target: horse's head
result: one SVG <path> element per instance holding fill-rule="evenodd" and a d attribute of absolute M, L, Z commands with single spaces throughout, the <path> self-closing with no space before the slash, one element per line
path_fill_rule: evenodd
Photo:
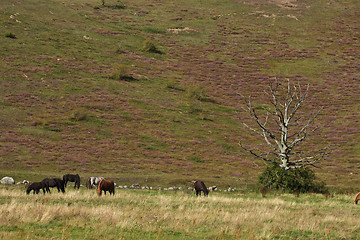
<path fill-rule="evenodd" d="M 65 188 L 63 183 L 62 185 L 61 183 L 60 188 L 63 194 L 64 192 L 65 194 Z"/>
<path fill-rule="evenodd" d="M 359 200 L 360 200 L 360 191 L 356 196 L 354 200 L 354 205 L 357 205 Z"/>

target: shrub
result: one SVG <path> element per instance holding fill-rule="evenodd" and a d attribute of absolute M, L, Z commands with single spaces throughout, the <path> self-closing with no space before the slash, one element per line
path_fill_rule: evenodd
<path fill-rule="evenodd" d="M 76 111 L 74 114 L 73 119 L 76 121 L 83 121 L 88 119 L 88 114 L 85 112 L 78 110 L 80 111 Z"/>
<path fill-rule="evenodd" d="M 111 79 L 120 80 L 131 80 L 132 78 L 128 73 L 129 71 L 127 65 L 123 64 L 114 64 L 112 72 L 110 76 Z"/>
<path fill-rule="evenodd" d="M 166 82 L 166 88 L 172 89 L 180 91 L 184 91 L 181 87 L 178 81 L 177 81 L 173 79 L 168 79 Z"/>
<path fill-rule="evenodd" d="M 326 187 L 324 182 L 315 182 L 316 178 L 314 171 L 307 167 L 301 167 L 303 168 L 285 170 L 275 163 L 268 165 L 264 172 L 260 174 L 258 179 L 259 183 L 267 188 L 283 189 L 292 192 L 308 192 L 325 193 L 328 191 Z"/>
<path fill-rule="evenodd" d="M 198 85 L 191 85 L 187 88 L 186 93 L 187 97 L 191 99 L 196 99 L 202 101 L 206 101 L 208 99 L 206 95 L 205 90 L 202 86 Z"/>
<path fill-rule="evenodd" d="M 160 34 L 165 34 L 166 32 L 165 30 L 156 28 L 148 27 L 143 29 L 145 30 L 143 31 L 145 31 L 149 33 Z"/>
<path fill-rule="evenodd" d="M 142 50 L 146 52 L 157 53 L 163 53 L 159 50 L 158 50 L 154 43 L 150 40 L 146 39 L 143 43 L 143 47 Z"/>
<path fill-rule="evenodd" d="M 15 34 L 14 34 L 10 32 L 8 33 L 7 34 L 6 32 L 5 37 L 9 38 L 16 39 L 16 38 Z"/>

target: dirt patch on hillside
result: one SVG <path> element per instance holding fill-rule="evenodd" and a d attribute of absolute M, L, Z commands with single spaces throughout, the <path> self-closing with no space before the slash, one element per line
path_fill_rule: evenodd
<path fill-rule="evenodd" d="M 187 32 L 185 33 L 194 32 L 198 32 L 197 30 L 187 27 L 183 28 L 168 28 L 167 31 L 173 33 L 177 34 L 181 32 Z"/>
<path fill-rule="evenodd" d="M 248 0 L 246 1 L 238 1 L 246 4 L 259 6 L 260 5 L 269 4 L 273 4 L 278 6 L 282 8 L 291 9 L 296 9 L 297 7 L 297 3 L 296 5 L 297 0 Z"/>

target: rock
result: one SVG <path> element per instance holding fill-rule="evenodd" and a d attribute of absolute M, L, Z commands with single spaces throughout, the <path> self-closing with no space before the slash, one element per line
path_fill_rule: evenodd
<path fill-rule="evenodd" d="M 208 188 L 209 191 L 213 191 L 217 190 L 217 186 L 213 186 Z"/>
<path fill-rule="evenodd" d="M 1 179 L 0 182 L 2 184 L 15 184 L 15 182 L 13 178 L 11 177 L 5 177 Z"/>
<path fill-rule="evenodd" d="M 21 181 L 23 182 L 18 182 L 17 185 L 24 184 L 29 184 L 30 182 L 26 180 Z"/>
<path fill-rule="evenodd" d="M 135 189 L 140 189 L 140 184 L 134 184 L 130 186 L 130 188 Z"/>

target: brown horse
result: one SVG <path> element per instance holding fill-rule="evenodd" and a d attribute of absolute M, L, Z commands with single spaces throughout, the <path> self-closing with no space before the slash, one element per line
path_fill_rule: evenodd
<path fill-rule="evenodd" d="M 209 192 L 209 191 L 205 185 L 204 182 L 200 181 L 191 181 L 194 183 L 194 187 L 196 192 L 196 196 L 198 196 L 200 194 L 201 197 L 201 191 L 203 191 L 204 195 L 204 196 L 208 196 Z"/>
<path fill-rule="evenodd" d="M 356 205 L 360 199 L 360 191 L 356 196 L 354 200 L 354 205 Z"/>
<path fill-rule="evenodd" d="M 111 180 L 103 180 L 105 179 L 101 180 L 98 186 L 97 192 L 98 196 L 100 196 L 102 195 L 102 191 L 104 191 L 105 196 L 106 195 L 106 191 L 109 191 L 110 195 L 113 194 L 114 196 L 115 192 L 115 185 L 113 181 Z"/>

